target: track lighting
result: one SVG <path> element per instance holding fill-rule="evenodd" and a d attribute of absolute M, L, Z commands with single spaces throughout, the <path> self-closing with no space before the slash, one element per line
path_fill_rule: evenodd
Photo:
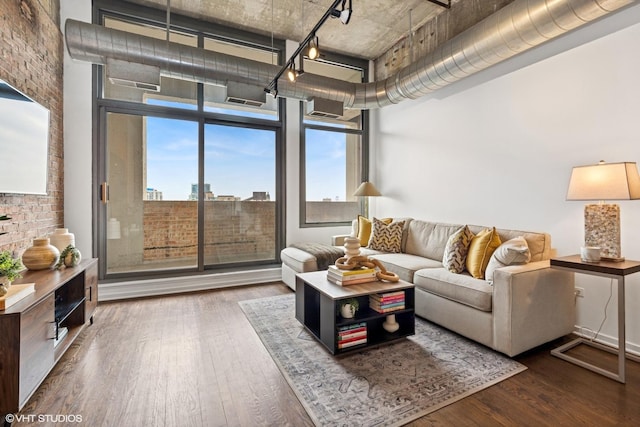
<path fill-rule="evenodd" d="M 345 5 L 348 0 L 342 0 L 342 7 L 341 11 L 336 8 L 331 11 L 331 17 L 335 18 L 339 18 L 341 22 L 345 25 L 349 23 L 352 13 L 352 0 L 349 0 L 349 6 L 345 10 Z"/>
<path fill-rule="evenodd" d="M 294 67 L 294 65 L 292 62 L 287 72 L 287 77 L 290 82 L 295 82 L 296 78 L 297 78 L 298 74 Z"/>
<path fill-rule="evenodd" d="M 308 54 L 308 58 L 311 60 L 316 60 L 319 56 L 319 41 L 317 36 L 316 35 L 315 40 L 312 39 L 309 44 Z"/>
<path fill-rule="evenodd" d="M 318 39 L 315 34 L 325 22 L 331 17 L 339 18 L 344 25 L 348 24 L 352 13 L 352 0 L 349 0 L 349 7 L 345 8 L 347 0 L 335 0 L 332 4 L 326 11 L 310 32 L 299 45 L 290 58 L 280 69 L 275 76 L 264 89 L 264 91 L 273 95 L 277 95 L 277 82 L 280 77 L 286 73 L 288 79 L 293 83 L 299 75 L 303 74 L 302 65 L 300 71 L 296 71 L 294 65 L 294 59 L 301 54 L 303 50 L 308 49 L 310 59 L 317 59 L 319 54 L 318 47 Z M 341 3 L 342 10 L 337 9 Z M 315 45 L 312 43 L 315 37 Z M 311 50 L 315 47 L 314 51 Z"/>

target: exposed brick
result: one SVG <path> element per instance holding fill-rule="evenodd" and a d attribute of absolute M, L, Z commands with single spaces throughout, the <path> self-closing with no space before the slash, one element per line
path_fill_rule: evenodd
<path fill-rule="evenodd" d="M 12 250 L 19 254 L 32 244 L 32 239 L 45 236 L 64 224 L 63 209 L 63 85 L 62 81 L 63 65 L 63 40 L 59 25 L 59 0 L 50 0 L 30 1 L 34 14 L 34 22 L 29 22 L 19 10 L 20 2 L 13 0 L 3 0 L 0 9 L 0 78 L 50 110 L 48 187 L 46 196 L 0 194 L 0 214 L 9 214 L 13 220 L 0 222 L 0 232 L 8 233 L 0 236 L 0 250 Z M 29 162 L 25 158 L 25 166 Z"/>

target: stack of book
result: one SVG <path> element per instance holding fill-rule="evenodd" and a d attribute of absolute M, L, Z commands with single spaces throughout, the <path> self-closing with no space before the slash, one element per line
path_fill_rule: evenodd
<path fill-rule="evenodd" d="M 327 279 L 331 282 L 341 286 L 345 286 L 376 281 L 376 270 L 373 268 L 363 268 L 351 270 L 342 270 L 333 265 L 328 267 Z"/>
<path fill-rule="evenodd" d="M 386 313 L 398 310 L 405 309 L 405 294 L 404 290 L 391 292 L 371 294 L 369 297 L 369 307 L 379 313 Z"/>
<path fill-rule="evenodd" d="M 367 343 L 367 328 L 365 322 L 362 322 L 354 324 L 338 327 L 338 349 L 342 349 L 351 347 L 356 345 L 363 344 Z"/>

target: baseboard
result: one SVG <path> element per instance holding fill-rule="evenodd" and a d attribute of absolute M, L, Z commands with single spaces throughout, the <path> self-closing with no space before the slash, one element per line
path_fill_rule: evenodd
<path fill-rule="evenodd" d="M 597 339 L 593 340 L 594 341 L 614 348 L 618 348 L 618 340 L 617 336 L 615 337 L 600 333 Z M 626 341 L 626 352 L 639 357 L 640 357 L 640 345 Z M 593 337 L 593 333 L 590 334 L 584 333 L 584 328 L 580 326 L 574 326 L 574 332 L 575 334 L 586 339 L 590 339 Z"/>
<path fill-rule="evenodd" d="M 282 280 L 281 268 L 273 268 L 202 275 L 153 279 L 117 282 L 99 284 L 99 302 L 125 299 L 181 293 L 215 289 L 229 287 L 274 282 Z"/>

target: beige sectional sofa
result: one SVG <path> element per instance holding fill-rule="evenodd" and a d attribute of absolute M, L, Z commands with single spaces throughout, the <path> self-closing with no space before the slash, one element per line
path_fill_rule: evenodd
<path fill-rule="evenodd" d="M 539 345 L 573 332 L 575 317 L 574 277 L 572 273 L 549 268 L 549 262 L 552 252 L 550 235 L 546 233 L 496 229 L 501 241 L 505 242 L 521 235 L 525 239 L 532 259 L 526 264 L 505 266 L 495 270 L 492 284 L 483 279 L 472 277 L 468 272 L 452 273 L 443 266 L 443 258 L 449 237 L 464 225 L 439 223 L 407 218 L 400 218 L 393 221 L 405 221 L 400 253 L 387 253 L 362 247 L 361 252 L 380 261 L 388 271 L 395 272 L 402 279 L 415 284 L 415 310 L 417 315 L 510 356 L 516 355 Z M 283 281 L 295 291 L 295 273 L 318 270 L 316 257 L 302 249 L 290 247 L 281 252 Z M 341 247 L 346 236 L 334 236 L 333 247 Z M 475 234 L 488 227 L 468 225 L 469 229 Z M 357 235 L 357 221 L 351 235 Z"/>

